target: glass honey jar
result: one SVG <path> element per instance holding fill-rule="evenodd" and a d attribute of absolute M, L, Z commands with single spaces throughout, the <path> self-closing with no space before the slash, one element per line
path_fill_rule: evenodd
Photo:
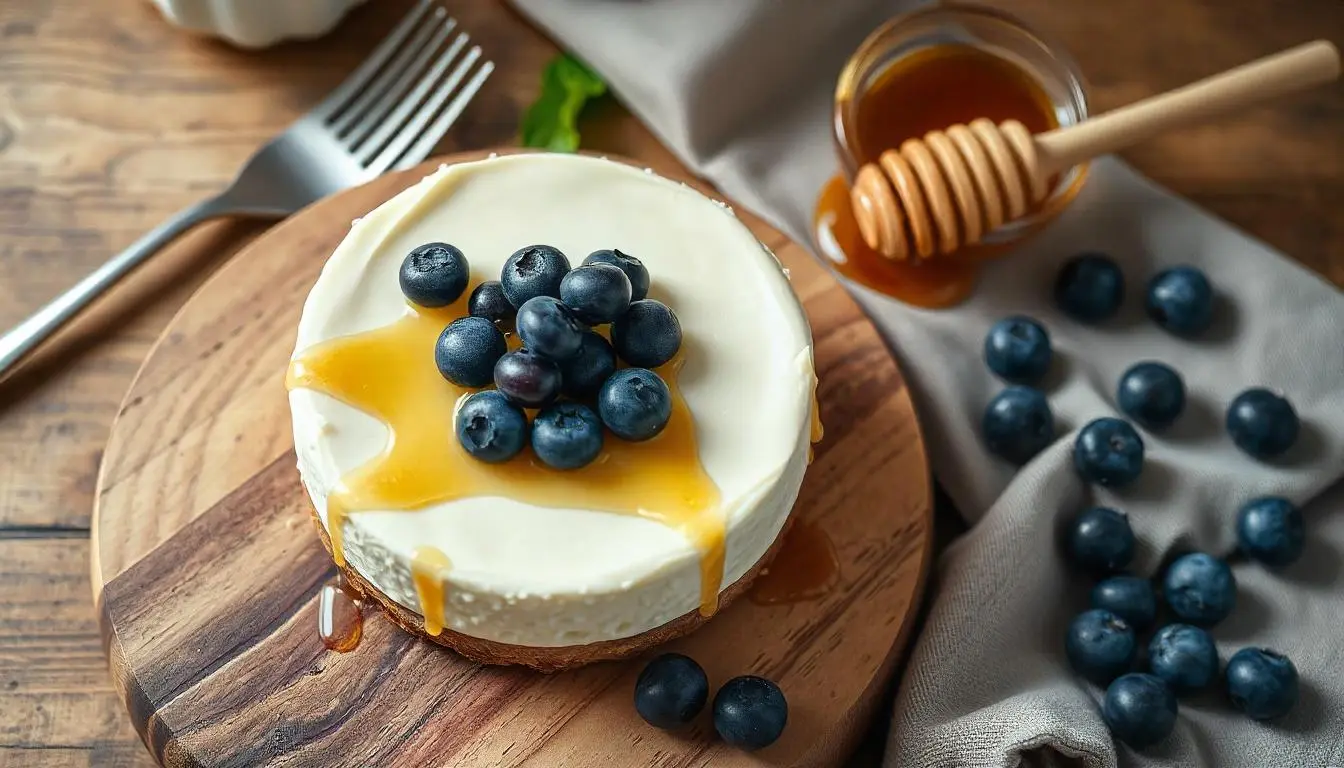
<path fill-rule="evenodd" d="M 814 238 L 820 251 L 844 277 L 904 302 L 931 308 L 951 306 L 967 298 L 974 289 L 983 262 L 1005 254 L 1057 216 L 1076 197 L 1088 173 L 1084 164 L 1049 179 L 1050 193 L 1025 216 L 986 233 L 979 242 L 924 260 L 891 260 L 869 247 L 860 236 L 850 203 L 850 188 L 860 167 L 911 138 L 922 138 L 926 133 L 986 117 L 995 123 L 1015 118 L 1034 133 L 1079 123 L 1088 115 L 1087 87 L 1076 63 L 1059 45 L 1012 16 L 994 9 L 958 2 L 945 2 L 893 18 L 870 35 L 854 53 L 839 77 L 834 99 L 833 132 L 841 170 L 820 192 L 814 217 Z"/>

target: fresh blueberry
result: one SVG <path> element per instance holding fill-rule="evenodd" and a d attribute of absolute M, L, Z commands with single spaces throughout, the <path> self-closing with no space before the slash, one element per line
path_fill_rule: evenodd
<path fill-rule="evenodd" d="M 1204 629 L 1190 625 L 1177 623 L 1164 626 L 1155 633 L 1148 646 L 1148 659 L 1151 672 L 1165 682 L 1177 693 L 1189 692 L 1204 688 L 1216 678 L 1218 671 L 1218 658 L 1216 646 L 1208 633 Z"/>
<path fill-rule="evenodd" d="M 1071 623 L 1066 634 L 1066 654 L 1071 665 L 1077 673 L 1099 685 L 1105 685 L 1129 669 L 1134 660 L 1136 651 L 1136 639 L 1134 630 L 1126 621 L 1110 611 L 1102 609 L 1091 609 L 1079 614 Z"/>
<path fill-rule="evenodd" d="M 562 392 L 570 397 L 583 398 L 595 395 L 600 389 L 602 385 L 616 370 L 616 355 L 608 341 L 600 335 L 588 330 L 583 335 L 579 351 L 576 355 L 560 363 L 562 378 Z"/>
<path fill-rule="evenodd" d="M 1135 536 L 1126 515 L 1114 509 L 1099 506 L 1086 509 L 1071 521 L 1065 533 L 1065 547 L 1068 558 L 1076 568 L 1098 575 L 1104 575 L 1126 567 L 1133 558 L 1136 544 Z"/>
<path fill-rule="evenodd" d="M 1049 368 L 1052 356 L 1051 342 L 1048 333 L 1042 325 L 1033 319 L 1022 316 L 1014 316 L 1000 320 L 992 326 L 984 341 L 984 358 L 990 370 L 1007 381 L 1022 384 L 1034 384 L 1043 377 Z"/>
<path fill-rule="evenodd" d="M 989 451 L 1017 465 L 1025 464 L 1054 440 L 1054 426 L 1053 417 L 1044 394 L 1038 390 L 1023 386 L 1010 386 L 1001 391 L 988 405 L 982 419 L 982 437 Z"/>
<path fill-rule="evenodd" d="M 1168 567 L 1163 580 L 1163 594 L 1166 602 L 1176 616 L 1190 623 L 1202 626 L 1212 626 L 1227 617 L 1235 606 L 1236 584 L 1234 574 L 1224 561 L 1204 553 L 1189 553 L 1178 558 Z"/>
<path fill-rule="evenodd" d="M 664 429 L 670 418 L 672 404 L 670 390 L 657 373 L 643 368 L 625 368 L 611 375 L 601 387 L 598 397 L 598 407 L 602 422 L 617 436 L 628 441 L 644 441 L 656 436 Z"/>
<path fill-rule="evenodd" d="M 650 276 L 648 270 L 638 258 L 617 250 L 600 250 L 592 253 L 584 260 L 583 265 L 608 264 L 618 267 L 625 273 L 631 284 L 631 301 L 639 301 L 646 298 L 650 287 Z"/>
<path fill-rule="evenodd" d="M 491 463 L 507 461 L 519 453 L 528 439 L 528 423 L 525 413 L 496 390 L 488 390 L 473 394 L 463 402 L 456 415 L 456 433 L 461 444 L 469 454 L 480 460 Z"/>
<path fill-rule="evenodd" d="M 425 307 L 443 307 L 451 304 L 459 298 L 466 288 L 470 272 L 469 265 L 462 251 L 452 245 L 435 242 L 417 247 L 406 256 L 400 268 L 399 281 L 402 292 L 412 303 Z"/>
<path fill-rule="evenodd" d="M 1294 408 L 1287 399 L 1263 388 L 1251 388 L 1238 395 L 1228 407 L 1226 415 L 1226 429 L 1234 442 L 1241 450 L 1253 457 L 1263 459 L 1276 457 L 1287 451 L 1295 442 L 1300 431 L 1300 420 Z"/>
<path fill-rule="evenodd" d="M 459 386 L 473 388 L 486 386 L 491 382 L 496 362 L 508 351 L 504 335 L 493 323 L 482 318 L 468 316 L 455 320 L 442 331 L 435 345 L 434 354 L 436 365 L 445 379 Z"/>
<path fill-rule="evenodd" d="M 559 297 L 559 287 L 564 275 L 570 271 L 570 264 L 566 256 L 556 248 L 544 245 L 532 245 L 518 250 L 507 259 L 501 271 L 502 289 L 507 299 L 515 308 L 519 308 L 528 300 L 537 296 Z"/>
<path fill-rule="evenodd" d="M 468 311 L 471 316 L 483 318 L 494 323 L 511 321 L 516 314 L 516 308 L 505 298 L 501 281 L 486 281 L 477 286 L 471 294 L 468 300 Z"/>
<path fill-rule="evenodd" d="M 1091 606 L 1095 608 L 1106 609 L 1120 617 L 1137 629 L 1145 629 L 1156 620 L 1156 597 L 1151 583 L 1145 579 L 1129 575 L 1120 575 L 1108 578 L 1095 585 L 1091 593 Z"/>
<path fill-rule="evenodd" d="M 706 674 L 699 664 L 685 655 L 674 653 L 665 653 L 650 661 L 641 672 L 635 684 L 634 701 L 637 712 L 649 724 L 661 729 L 675 729 L 691 722 L 703 708 L 708 698 L 708 682 Z"/>
<path fill-rule="evenodd" d="M 1156 676 L 1140 673 L 1131 673 L 1118 678 L 1108 687 L 1102 706 L 1103 720 L 1114 736 L 1132 748 L 1141 750 L 1154 745 L 1166 738 L 1174 729 L 1178 708 L 1175 696 L 1163 681 Z"/>
<path fill-rule="evenodd" d="M 603 448 L 602 422 L 589 406 L 573 402 L 559 402 L 545 408 L 538 413 L 532 424 L 531 443 L 534 452 L 543 463 L 555 469 L 568 470 L 585 466 L 594 460 Z"/>
<path fill-rule="evenodd" d="M 1092 421 L 1083 427 L 1075 440 L 1073 456 L 1075 469 L 1084 480 L 1106 487 L 1121 487 L 1134 481 L 1139 475 L 1143 466 L 1144 444 L 1136 430 L 1125 420 L 1109 417 L 1104 417 Z"/>
<path fill-rule="evenodd" d="M 751 676 L 740 676 L 728 680 L 715 695 L 713 703 L 713 720 L 716 731 L 725 742 L 735 747 L 749 751 L 763 748 L 775 742 L 782 733 L 787 723 L 788 709 L 787 702 L 778 685 L 761 677 Z"/>
<path fill-rule="evenodd" d="M 580 267 L 566 274 L 560 285 L 560 297 L 582 321 L 595 325 L 613 322 L 629 308 L 632 292 L 629 279 L 621 269 L 612 265 L 599 263 Z"/>
<path fill-rule="evenodd" d="M 1076 320 L 1086 323 L 1098 323 L 1114 315 L 1122 302 L 1124 293 L 1124 276 L 1116 262 L 1103 254 L 1095 253 L 1084 253 L 1072 258 L 1065 263 L 1058 274 L 1054 289 L 1055 302 L 1063 312 Z"/>
<path fill-rule="evenodd" d="M 1117 394 L 1117 402 L 1119 409 L 1140 424 L 1150 429 L 1160 429 L 1171 425 L 1184 409 L 1186 397 L 1185 387 L 1181 376 L 1171 367 L 1159 362 L 1141 362 L 1129 368 L 1120 378 Z"/>
<path fill-rule="evenodd" d="M 1301 556 L 1305 543 L 1305 526 L 1301 511 L 1288 500 L 1280 497 L 1261 497 L 1247 502 L 1239 511 L 1237 525 L 1238 542 L 1241 551 L 1251 558 L 1271 567 L 1281 567 L 1289 565 Z"/>
<path fill-rule="evenodd" d="M 515 327 L 525 347 L 536 353 L 557 361 L 567 360 L 579 352 L 586 329 L 570 308 L 557 299 L 549 296 L 537 296 L 526 301 L 518 310 Z"/>
<path fill-rule="evenodd" d="M 1292 709 L 1299 697 L 1299 678 L 1295 665 L 1284 655 L 1266 648 L 1243 648 L 1229 659 L 1224 673 L 1229 697 L 1234 707 L 1254 720 L 1266 720 L 1280 717 Z"/>
<path fill-rule="evenodd" d="M 632 366 L 655 368 L 664 364 L 674 357 L 681 345 L 682 333 L 678 318 L 672 310 L 662 303 L 652 299 L 645 299 L 631 303 L 626 313 L 612 323 L 611 330 L 611 341 L 619 356 Z"/>
<path fill-rule="evenodd" d="M 515 404 L 527 408 L 541 408 L 553 402 L 559 393 L 561 385 L 561 374 L 557 363 L 530 350 L 523 349 L 505 353 L 494 366 L 493 377 L 497 389 Z"/>
<path fill-rule="evenodd" d="M 1213 311 L 1213 289 L 1203 272 L 1193 267 L 1180 266 L 1161 271 L 1150 280 L 1147 291 L 1146 310 L 1150 318 L 1160 326 L 1172 333 L 1181 336 L 1193 336 L 1205 331 L 1211 323 Z"/>

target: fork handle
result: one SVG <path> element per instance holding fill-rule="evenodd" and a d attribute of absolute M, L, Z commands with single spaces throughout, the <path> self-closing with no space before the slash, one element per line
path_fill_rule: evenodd
<path fill-rule="evenodd" d="M 0 337 L 0 379 L 4 378 L 25 356 L 77 314 L 91 302 L 136 267 L 184 232 L 204 221 L 227 212 L 221 197 L 214 197 L 195 204 L 175 214 L 99 267 L 68 290 L 48 303 Z"/>

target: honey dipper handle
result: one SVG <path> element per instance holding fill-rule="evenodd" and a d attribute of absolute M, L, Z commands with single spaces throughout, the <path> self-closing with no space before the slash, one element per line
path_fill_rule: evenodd
<path fill-rule="evenodd" d="M 1340 54 L 1330 42 L 1321 40 L 1295 47 L 1174 90 L 1108 112 L 1074 126 L 1044 132 L 1035 137 L 1037 153 L 1044 172 L 1053 173 L 1088 159 L 1124 148 L 1179 126 L 1205 120 L 1280 95 L 1332 80 L 1340 74 Z"/>

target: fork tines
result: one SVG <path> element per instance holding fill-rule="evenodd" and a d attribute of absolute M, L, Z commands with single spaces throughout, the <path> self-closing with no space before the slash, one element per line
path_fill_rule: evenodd
<path fill-rule="evenodd" d="M 494 63 L 483 59 L 480 46 L 469 45 L 470 38 L 437 0 L 420 0 L 368 59 L 315 110 L 334 136 L 358 162 L 374 174 L 411 166 L 426 158 L 492 72 Z"/>

